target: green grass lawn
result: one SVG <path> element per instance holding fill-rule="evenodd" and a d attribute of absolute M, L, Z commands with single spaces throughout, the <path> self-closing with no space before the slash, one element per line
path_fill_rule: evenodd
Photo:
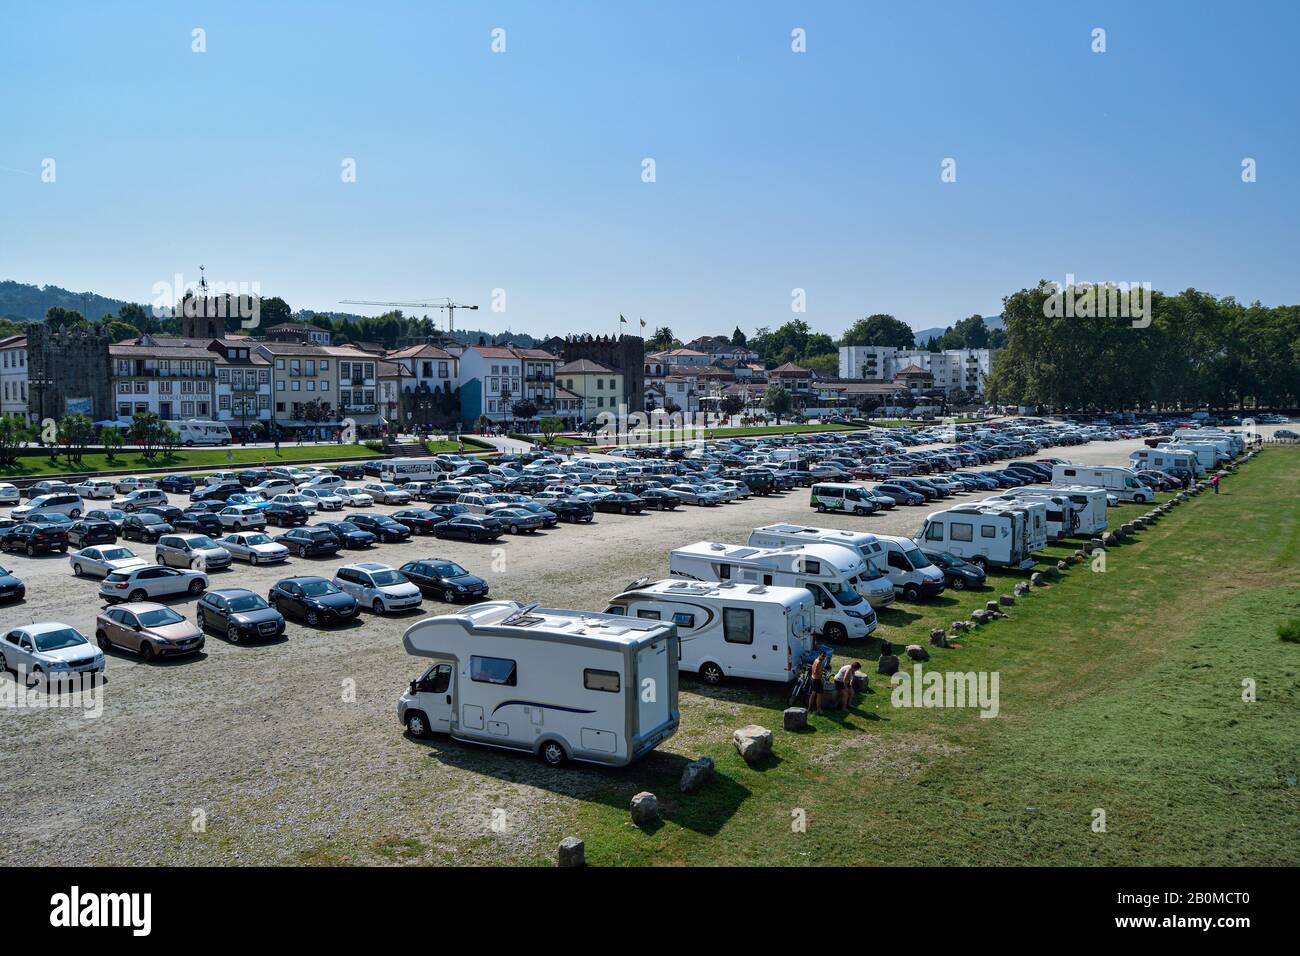
<path fill-rule="evenodd" d="M 122 449 L 111 463 L 103 453 L 84 455 L 80 465 L 70 464 L 62 457 L 52 464 L 48 457 L 33 455 L 22 456 L 13 466 L 0 467 L 0 476 L 9 478 L 46 476 L 73 473 L 125 471 L 146 471 L 164 468 L 223 468 L 228 464 L 227 453 L 232 453 L 233 465 L 278 464 L 309 460 L 346 460 L 376 457 L 381 454 L 361 445 L 303 445 L 283 444 L 278 453 L 272 448 L 243 448 L 235 445 L 225 448 L 179 450 L 169 455 L 159 454 L 151 460 L 130 449 Z"/>
<path fill-rule="evenodd" d="M 424 443 L 426 448 L 430 454 L 451 453 L 458 453 L 460 441 L 463 441 L 466 452 L 470 453 L 478 451 L 496 451 L 492 446 L 469 436 L 462 436 L 461 440 L 452 439 L 435 441 L 431 440 Z"/>
<path fill-rule="evenodd" d="M 1202 494 L 1108 553 L 1105 573 L 1078 564 L 1057 582 L 1018 600 L 1007 619 L 989 623 L 947 651 L 928 647 L 929 628 L 962 618 L 1025 577 L 996 572 L 988 590 L 946 594 L 931 604 L 893 606 L 882 613 L 877 638 L 926 646 L 932 656 L 925 669 L 999 673 L 1000 714 L 983 720 L 974 709 L 894 708 L 887 680 L 874 673 L 880 640 L 836 657 L 869 661 L 871 693 L 859 696 L 849 712 L 814 716 L 806 734 L 780 730 L 785 695 L 750 683 L 710 690 L 683 676 L 683 722 L 674 749 L 716 760 L 717 778 L 696 796 L 682 796 L 676 785 L 687 756 L 659 752 L 627 770 L 607 775 L 599 799 L 584 805 L 568 830 L 584 838 L 591 864 L 672 864 L 1295 865 L 1300 862 L 1300 646 L 1277 639 L 1276 625 L 1300 617 L 1300 449 L 1270 449 L 1224 482 L 1222 495 Z M 775 731 L 775 754 L 758 769 L 746 766 L 730 744 L 731 730 L 754 721 Z M 626 811 L 631 795 L 644 788 L 658 794 L 663 823 L 651 833 L 633 828 Z M 1147 507 L 1110 509 L 1112 527 Z M 1256 701 L 1243 702 L 1243 679 L 1255 681 Z M 806 832 L 792 832 L 792 814 L 803 813 Z M 1105 832 L 1093 829 L 1097 810 L 1105 812 Z M 1052 561 L 1074 547 L 1053 546 Z"/>

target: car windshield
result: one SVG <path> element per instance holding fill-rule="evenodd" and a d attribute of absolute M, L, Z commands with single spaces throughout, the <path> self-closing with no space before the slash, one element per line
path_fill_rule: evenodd
<path fill-rule="evenodd" d="M 440 562 L 432 565 L 432 570 L 435 575 L 443 578 L 468 575 L 468 573 L 464 568 L 453 562 Z"/>
<path fill-rule="evenodd" d="M 211 538 L 200 535 L 190 539 L 190 543 L 193 548 L 209 549 L 217 547 Z"/>
<path fill-rule="evenodd" d="M 50 651 L 77 646 L 88 643 L 85 637 L 73 628 L 62 628 L 62 629 L 39 634 L 34 637 L 35 646 L 38 651 Z"/>
<path fill-rule="evenodd" d="M 252 534 L 245 537 L 244 541 L 246 545 L 259 545 L 272 543 L 269 535 L 258 533 L 260 534 Z"/>
<path fill-rule="evenodd" d="M 248 594 L 230 599 L 229 604 L 230 610 L 237 613 L 263 609 L 270 607 L 266 601 L 260 596 L 256 594 Z"/>
<path fill-rule="evenodd" d="M 930 560 L 921 552 L 919 548 L 913 547 L 909 548 L 904 548 L 904 554 L 911 564 L 913 568 L 919 570 L 931 566 Z"/>
<path fill-rule="evenodd" d="M 303 594 L 307 596 L 318 596 L 335 593 L 338 593 L 338 589 L 325 579 L 316 579 L 314 580 L 304 581 L 300 584 Z"/>
<path fill-rule="evenodd" d="M 100 551 L 101 558 L 105 560 L 113 560 L 133 557 L 133 553 L 128 549 L 124 547 L 106 548 Z"/>
<path fill-rule="evenodd" d="M 171 625 L 185 621 L 184 617 L 170 608 L 161 608 L 137 614 L 137 616 L 141 624 L 146 627 L 155 627 Z"/>
<path fill-rule="evenodd" d="M 836 582 L 830 582 L 826 584 L 827 589 L 836 599 L 841 605 L 850 606 L 860 603 L 863 599 L 857 591 L 847 584 Z"/>
<path fill-rule="evenodd" d="M 397 571 L 390 570 L 374 572 L 371 576 L 374 586 L 387 586 L 396 585 L 407 583 L 407 579 Z"/>

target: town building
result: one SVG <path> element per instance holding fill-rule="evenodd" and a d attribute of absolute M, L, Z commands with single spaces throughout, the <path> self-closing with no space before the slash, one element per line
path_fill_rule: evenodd
<path fill-rule="evenodd" d="M 29 421 L 28 394 L 27 337 L 22 335 L 0 337 L 0 416 L 21 418 L 25 421 Z"/>
<path fill-rule="evenodd" d="M 555 371 L 560 363 L 559 357 L 542 349 L 482 345 L 464 348 L 459 354 L 461 419 L 471 424 L 483 418 L 499 423 L 514 421 L 517 417 L 513 408 L 523 399 L 531 401 L 537 410 L 535 418 L 554 416 L 557 411 L 555 395 Z"/>
<path fill-rule="evenodd" d="M 913 366 L 931 374 L 934 388 L 949 394 L 960 391 L 973 395 L 981 395 L 984 390 L 984 383 L 992 368 L 994 349 L 956 349 L 937 352 L 915 349 L 900 349 L 889 346 L 846 346 L 839 349 L 839 373 L 841 378 L 881 383 L 891 383 L 899 372 Z"/>
<path fill-rule="evenodd" d="M 579 402 L 578 415 L 585 421 L 590 421 L 603 412 L 616 412 L 619 406 L 625 404 L 622 374 L 599 363 L 583 359 L 560 365 L 556 372 L 557 384 Z M 639 411 L 633 407 L 630 411 Z"/>

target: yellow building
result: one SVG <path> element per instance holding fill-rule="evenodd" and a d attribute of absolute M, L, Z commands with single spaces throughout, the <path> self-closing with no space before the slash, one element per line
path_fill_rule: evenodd
<path fill-rule="evenodd" d="M 559 366 L 556 372 L 557 386 L 571 393 L 581 401 L 582 417 L 587 421 L 604 412 L 617 411 L 623 392 L 623 374 L 585 358 Z"/>

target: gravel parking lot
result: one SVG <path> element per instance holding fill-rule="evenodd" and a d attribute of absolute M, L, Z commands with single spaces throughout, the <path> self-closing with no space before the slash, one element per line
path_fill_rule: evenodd
<path fill-rule="evenodd" d="M 395 699 L 424 666 L 404 653 L 400 637 L 411 622 L 447 607 L 426 597 L 422 612 L 382 618 L 366 611 L 347 627 L 313 630 L 291 620 L 285 638 L 272 643 L 232 645 L 209 633 L 203 655 L 151 665 L 121 652 L 110 652 L 102 718 L 89 719 L 80 712 L 4 708 L 0 725 L 6 744 L 0 754 L 0 861 L 9 864 L 113 864 L 439 861 L 518 862 L 540 859 L 554 848 L 542 842 L 605 771 L 546 768 L 531 758 L 436 740 L 428 745 L 407 739 L 396 719 Z M 212 573 L 211 587 L 243 586 L 264 595 L 275 581 L 292 573 L 330 575 L 346 560 L 378 560 L 395 567 L 415 557 L 450 557 L 490 582 L 493 597 L 603 611 L 605 600 L 638 576 L 666 576 L 669 549 L 702 538 L 743 541 L 751 528 L 777 520 L 812 521 L 806 488 L 725 505 L 632 516 L 598 514 L 595 521 L 478 545 L 423 537 L 322 560 L 291 559 L 285 564 Z M 65 555 L 0 557 L 27 585 L 27 601 L 0 610 L 4 624 L 60 620 L 93 635 L 98 581 L 73 578 Z M 818 524 L 911 535 L 928 509 L 920 506 L 864 518 L 818 514 Z M 1044 452 L 1082 462 L 1123 464 L 1140 440 L 1090 444 Z M 499 809 L 512 823 L 500 834 L 490 824 Z M 192 620 L 194 599 L 170 602 Z M 693 705 L 693 684 L 683 682 L 683 710 Z M 151 560 L 153 545 L 125 544 Z M 340 857 L 340 840 L 355 850 Z"/>

